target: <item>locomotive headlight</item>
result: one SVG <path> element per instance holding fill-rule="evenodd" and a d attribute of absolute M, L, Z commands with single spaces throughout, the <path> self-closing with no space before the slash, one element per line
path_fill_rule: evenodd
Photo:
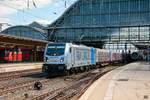
<path fill-rule="evenodd" d="M 62 58 L 61 57 L 60 62 L 64 62 L 64 58 Z"/>
<path fill-rule="evenodd" d="M 44 57 L 44 61 L 47 62 L 48 58 L 49 57 Z"/>

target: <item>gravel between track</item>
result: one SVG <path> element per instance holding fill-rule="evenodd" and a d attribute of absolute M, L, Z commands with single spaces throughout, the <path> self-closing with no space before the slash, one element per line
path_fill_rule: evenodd
<path fill-rule="evenodd" d="M 39 91 L 34 89 L 33 86 L 34 88 L 34 83 L 30 84 L 27 88 L 18 89 L 18 90 L 16 89 L 15 91 L 7 93 L 8 94 L 4 94 L 0 96 L 0 100 L 30 100 L 40 95 L 44 94 L 48 92 L 54 91 L 61 88 L 67 87 L 73 84 L 79 80 L 83 78 L 89 73 L 96 73 L 107 70 L 107 68 L 111 67 L 113 66 L 109 66 L 109 67 L 97 69 L 95 69 L 91 71 L 80 73 L 76 74 L 78 75 L 64 76 L 58 77 L 46 79 L 44 75 L 42 76 L 43 75 L 39 75 L 35 76 L 37 75 L 23 77 L 17 78 L 13 80 L 9 80 L 3 81 L 0 82 L 0 91 L 5 87 L 13 86 L 14 84 L 14 86 L 19 83 L 22 83 L 27 81 L 31 81 L 34 80 L 32 81 L 38 80 L 36 81 L 41 81 L 43 86 L 41 90 Z M 49 80 L 46 82 L 42 82 L 42 80 Z M 119 66 L 114 66 L 117 67 Z"/>

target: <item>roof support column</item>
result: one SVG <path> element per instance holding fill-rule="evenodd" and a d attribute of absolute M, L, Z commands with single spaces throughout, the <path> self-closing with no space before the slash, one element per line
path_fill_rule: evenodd
<path fill-rule="evenodd" d="M 33 54 L 34 52 L 33 56 L 34 54 L 33 58 L 34 60 L 32 61 L 36 62 L 37 61 L 36 57 L 37 59 L 37 46 L 34 46 Z"/>

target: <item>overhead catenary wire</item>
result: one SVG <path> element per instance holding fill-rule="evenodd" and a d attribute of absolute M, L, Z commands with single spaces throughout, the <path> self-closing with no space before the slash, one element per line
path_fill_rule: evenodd
<path fill-rule="evenodd" d="M 35 8 L 37 8 L 37 6 L 35 0 L 32 0 L 32 3 Z M 29 10 L 30 6 L 30 0 L 27 0 L 27 7 Z"/>
<path fill-rule="evenodd" d="M 34 0 L 32 0 L 34 8 L 35 7 L 36 9 L 37 6 Z"/>
<path fill-rule="evenodd" d="M 30 5 L 29 0 L 27 0 L 27 9 L 28 7 L 28 10 Z"/>
<path fill-rule="evenodd" d="M 39 16 L 33 14 L 27 11 L 20 9 L 17 8 L 9 5 L 5 3 L 1 3 L 0 1 L 0 5 L 2 5 L 13 9 L 20 12 L 30 15 L 32 17 L 39 18 L 45 20 L 46 20 L 46 19 Z"/>
<path fill-rule="evenodd" d="M 25 13 L 33 17 L 40 18 L 40 19 L 47 20 L 45 18 L 42 18 L 43 17 L 38 16 L 31 13 L 27 11 L 21 9 L 18 9 L 18 8 L 11 6 L 8 4 L 0 2 L 0 5 L 6 6 L 7 7 L 14 9 L 20 12 Z M 33 4 L 34 7 L 37 8 L 37 6 L 35 0 L 32 0 Z M 30 6 L 30 0 L 25 1 L 27 3 L 27 6 L 29 10 L 29 6 Z M 61 0 L 61 1 L 64 1 L 65 2 L 65 5 L 64 4 L 65 8 L 67 8 L 67 0 Z M 56 4 L 57 2 L 60 2 L 60 0 L 59 1 L 55 0 Z M 55 14 L 58 14 L 55 12 Z M 71 0 L 72 1 L 72 0 Z M 74 0 L 73 0 L 74 1 Z"/>

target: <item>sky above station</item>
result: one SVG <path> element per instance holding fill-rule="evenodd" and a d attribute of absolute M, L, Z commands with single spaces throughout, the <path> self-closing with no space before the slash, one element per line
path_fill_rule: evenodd
<path fill-rule="evenodd" d="M 0 23 L 8 23 L 13 26 L 16 25 L 25 25 L 30 23 L 34 21 L 36 21 L 43 24 L 49 24 L 56 20 L 56 19 L 64 13 L 64 11 L 76 1 L 78 0 L 0 0 Z"/>

